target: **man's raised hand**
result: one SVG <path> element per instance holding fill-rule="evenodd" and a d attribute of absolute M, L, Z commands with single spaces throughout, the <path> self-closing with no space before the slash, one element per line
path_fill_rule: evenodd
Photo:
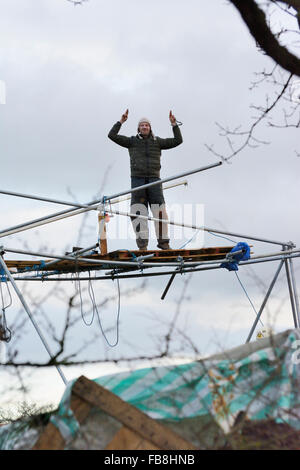
<path fill-rule="evenodd" d="M 121 124 L 122 124 L 127 120 L 128 116 L 128 111 L 129 113 L 128 108 L 122 116 L 120 120 Z"/>
<path fill-rule="evenodd" d="M 177 124 L 175 116 L 172 114 L 172 111 L 170 111 L 169 116 L 170 121 L 173 127 L 174 126 Z"/>

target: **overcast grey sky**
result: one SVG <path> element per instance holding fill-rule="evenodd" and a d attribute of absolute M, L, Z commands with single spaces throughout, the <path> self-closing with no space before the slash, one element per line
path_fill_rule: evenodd
<path fill-rule="evenodd" d="M 108 2 L 91 0 L 75 7 L 67 0 L 0 0 L 0 79 L 6 84 L 6 104 L 0 105 L 1 189 L 69 200 L 72 192 L 81 203 L 89 201 L 99 192 L 105 171 L 109 168 L 104 188 L 106 196 L 130 187 L 129 157 L 126 150 L 112 143 L 107 137 L 108 132 L 127 107 L 130 117 L 120 132 L 134 136 L 140 116 L 148 116 L 155 134 L 164 137 L 173 135 L 168 118 L 169 110 L 182 122 L 183 145 L 163 153 L 161 177 L 165 177 L 219 161 L 204 145 L 213 143 L 216 150 L 225 154 L 228 150 L 225 140 L 219 137 L 216 122 L 233 127 L 240 125 L 247 130 L 254 113 L 249 106 L 263 104 L 268 90 L 264 84 L 250 92 L 249 88 L 257 72 L 272 68 L 271 60 L 259 53 L 252 38 L 233 7 L 223 0 L 206 1 L 153 0 L 146 4 L 137 0 Z M 170 208 L 179 203 L 203 205 L 205 226 L 279 240 L 300 242 L 299 217 L 299 173 L 300 161 L 295 152 L 299 147 L 298 129 L 279 130 L 261 124 L 256 136 L 270 142 L 255 149 L 247 148 L 228 164 L 190 177 L 188 188 L 179 187 L 166 192 L 166 201 Z M 204 353 L 243 343 L 254 320 L 254 313 L 233 273 L 220 271 L 194 274 L 188 286 L 189 299 L 183 309 L 182 323 Z M 150 311 L 166 320 L 176 307 L 183 280 L 177 277 L 164 303 L 159 298 L 168 278 L 149 279 L 146 292 L 122 303 L 120 342 L 116 355 L 121 355 L 128 339 L 143 355 L 143 345 L 148 342 L 149 324 L 141 320 L 141 314 Z M 3 244 L 13 247 L 27 243 L 28 249 L 36 249 L 41 245 L 48 251 L 61 252 L 77 243 L 80 220 L 71 219 L 3 239 Z M 1 195 L 1 229 L 60 210 L 61 207 Z M 271 263 L 248 271 L 240 269 L 240 275 L 258 309 L 265 291 L 276 269 L 275 264 Z M 285 281 L 283 277 L 267 313 L 277 315 L 275 327 L 278 331 L 293 326 Z M 126 240 L 108 240 L 109 249 L 136 249 L 133 238 Z M 97 235 L 97 216 L 90 213 L 90 224 L 96 231 L 90 230 L 83 241 L 86 247 L 95 242 Z M 38 338 L 29 343 L 24 341 L 22 352 L 25 356 L 41 349 Z M 227 241 L 205 234 L 204 246 L 229 245 Z M 277 247 L 253 243 L 253 253 L 269 253 Z M 171 246 L 178 249 L 189 236 L 181 240 L 171 240 Z M 55 317 L 59 308 L 50 301 L 48 308 Z M 261 277 L 264 285 L 257 285 L 252 273 Z M 274 115 L 274 119 L 282 117 L 280 107 Z M 295 260 L 296 273 L 299 280 L 299 262 Z M 114 285 L 107 288 L 107 293 L 116 291 Z M 78 334 L 85 335 L 87 330 L 79 330 Z M 156 246 L 154 239 L 149 249 Z M 113 306 L 109 314 L 115 314 Z"/>

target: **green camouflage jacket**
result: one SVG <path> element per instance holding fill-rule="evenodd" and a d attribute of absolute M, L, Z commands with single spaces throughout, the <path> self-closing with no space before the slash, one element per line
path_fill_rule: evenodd
<path fill-rule="evenodd" d="M 181 144 L 183 140 L 179 127 L 176 125 L 172 127 L 173 131 L 174 137 L 170 138 L 161 138 L 157 136 L 150 135 L 148 138 L 144 138 L 139 135 L 129 137 L 118 134 L 122 124 L 118 121 L 109 132 L 108 137 L 117 144 L 128 149 L 130 157 L 131 175 L 133 177 L 160 177 L 161 160 L 161 150 L 171 149 Z"/>

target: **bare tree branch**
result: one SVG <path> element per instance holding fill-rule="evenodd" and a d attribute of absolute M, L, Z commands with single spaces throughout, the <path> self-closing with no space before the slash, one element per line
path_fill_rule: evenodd
<path fill-rule="evenodd" d="M 254 39 L 265 53 L 275 61 L 280 66 L 292 74 L 300 77 L 300 59 L 293 54 L 285 47 L 280 44 L 277 39 L 268 26 L 265 13 L 260 9 L 254 0 L 229 0 L 236 7 Z"/>

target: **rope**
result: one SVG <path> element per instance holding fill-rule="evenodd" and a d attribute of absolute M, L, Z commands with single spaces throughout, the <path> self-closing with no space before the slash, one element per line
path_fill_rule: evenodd
<path fill-rule="evenodd" d="M 124 248 L 125 249 L 120 249 L 117 251 L 127 251 L 131 256 L 133 261 L 134 261 L 138 258 L 137 257 L 133 252 L 128 249 Z"/>
<path fill-rule="evenodd" d="M 257 318 L 258 314 L 248 294 L 239 277 L 236 271 L 234 271 L 239 282 L 247 297 L 256 315 Z M 264 326 L 263 322 L 259 319 L 259 320 L 263 327 Z"/>
<path fill-rule="evenodd" d="M 10 307 L 12 304 L 12 298 L 11 293 L 9 288 L 6 277 L 5 278 L 6 280 L 1 282 L 0 283 L 1 300 L 2 304 L 2 325 L 0 322 L 0 342 L 1 340 L 7 342 L 11 341 L 12 334 L 10 329 L 8 328 L 6 318 L 6 309 Z M 9 297 L 9 301 L 8 305 L 5 305 L 4 301 L 4 297 L 2 287 L 2 282 L 5 282 L 7 290 Z"/>
<path fill-rule="evenodd" d="M 201 229 L 198 229 L 190 239 L 185 243 L 178 249 L 182 249 L 187 245 L 194 239 Z M 223 238 L 233 243 L 235 243 L 237 242 L 229 238 L 222 235 L 223 236 L 213 233 L 215 232 L 208 231 L 208 233 L 217 237 Z"/>
<path fill-rule="evenodd" d="M 188 241 L 182 245 L 179 249 L 182 249 L 187 245 L 195 238 L 198 233 L 199 233 L 200 229 L 198 229 Z"/>
<path fill-rule="evenodd" d="M 90 322 L 86 321 L 85 316 L 85 315 L 83 312 L 83 302 L 82 297 L 81 286 L 79 277 L 79 273 L 77 273 L 76 285 L 76 289 L 79 294 L 80 298 L 80 304 L 81 316 L 83 321 L 86 326 L 91 326 L 93 322 L 95 311 L 93 306 L 93 309 L 92 318 Z M 90 293 L 90 286 L 91 280 L 89 280 L 88 282 L 89 288 L 88 286 L 88 290 L 91 300 L 92 300 Z"/>
<path fill-rule="evenodd" d="M 78 283 L 77 292 L 79 292 L 80 298 L 81 315 L 84 323 L 87 326 L 91 326 L 94 320 L 95 314 L 96 313 L 98 320 L 101 332 L 108 346 L 113 347 L 117 346 L 119 339 L 119 329 L 120 307 L 120 289 L 119 280 L 117 277 L 118 300 L 117 323 L 117 327 L 116 340 L 113 344 L 109 342 L 105 333 L 97 306 L 96 302 L 95 295 L 91 279 L 89 279 L 88 284 L 88 290 L 89 296 L 91 300 L 93 308 L 93 312 L 91 321 L 89 322 L 86 321 L 83 311 L 83 305 L 80 282 L 79 275 L 77 272 L 77 278 L 76 282 Z M 90 277 L 90 272 L 89 275 Z"/>
<path fill-rule="evenodd" d="M 220 235 L 210 231 L 207 232 L 217 237 L 223 238 L 233 243 L 235 243 L 237 242 L 229 238 L 224 236 L 225 235 Z"/>
<path fill-rule="evenodd" d="M 116 347 L 119 341 L 119 328 L 120 308 L 120 290 L 119 279 L 117 278 L 118 298 L 118 305 L 117 320 L 116 325 L 117 323 L 116 330 L 116 340 L 114 344 L 110 343 L 106 336 L 105 332 L 103 328 L 100 316 L 98 310 L 95 300 L 95 298 L 93 288 L 92 289 L 93 296 L 94 300 L 94 304 L 99 324 L 102 334 L 105 340 L 109 347 Z"/>
<path fill-rule="evenodd" d="M 244 292 L 250 303 L 256 315 L 257 318 L 258 314 L 245 288 L 236 271 L 234 271 L 237 279 Z M 223 235 L 216 234 L 212 232 L 207 232 L 210 233 L 212 235 L 217 236 L 221 238 L 223 238 L 234 243 L 236 243 L 235 241 Z M 264 325 L 260 318 L 259 320 L 263 327 Z"/>

